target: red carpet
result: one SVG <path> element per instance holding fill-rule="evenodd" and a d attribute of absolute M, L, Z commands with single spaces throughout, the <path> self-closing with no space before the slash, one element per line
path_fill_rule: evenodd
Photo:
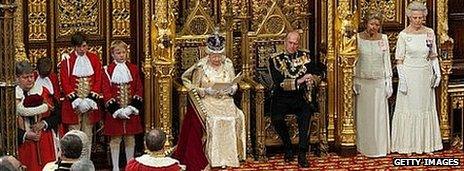
<path fill-rule="evenodd" d="M 290 163 L 285 163 L 282 155 L 270 157 L 268 162 L 262 163 L 256 161 L 246 162 L 239 168 L 217 169 L 212 169 L 215 170 L 246 171 L 260 170 L 273 171 L 277 171 L 284 170 L 288 171 L 297 170 L 365 170 L 464 170 L 464 152 L 457 150 L 448 150 L 446 151 L 437 152 L 432 155 L 422 154 L 424 155 L 414 155 L 410 156 L 397 154 L 392 154 L 382 158 L 368 158 L 361 155 L 343 158 L 335 154 L 331 154 L 326 157 L 321 157 L 317 158 L 311 155 L 309 160 L 311 167 L 306 169 L 298 168 L 297 161 Z M 393 166 L 393 158 L 458 158 L 460 161 L 460 166 Z"/>

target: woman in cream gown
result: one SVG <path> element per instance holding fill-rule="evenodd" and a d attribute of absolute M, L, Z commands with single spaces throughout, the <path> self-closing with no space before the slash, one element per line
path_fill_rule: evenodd
<path fill-rule="evenodd" d="M 399 82 L 396 105 L 392 123 L 392 152 L 395 152 L 407 154 L 416 153 L 420 154 L 424 152 L 429 153 L 443 148 L 442 143 L 436 107 L 434 88 L 438 87 L 440 80 L 440 70 L 435 39 L 435 35 L 433 30 L 422 25 L 423 21 L 427 14 L 427 8 L 422 3 L 414 2 L 408 6 L 406 13 L 410 21 L 410 25 L 401 32 L 398 37 L 396 52 L 397 66 L 399 78 Z"/>
<path fill-rule="evenodd" d="M 218 47 L 224 38 L 214 34 L 207 42 L 209 55 L 201 59 L 186 71 L 182 76 L 183 83 L 190 91 L 190 101 L 197 117 L 192 119 L 199 119 L 206 133 L 205 154 L 210 167 L 225 167 L 227 166 L 238 167 L 240 161 L 245 159 L 245 121 L 243 112 L 235 105 L 232 95 L 237 91 L 237 84 L 232 84 L 220 90 L 212 88 L 215 83 L 231 83 L 235 77 L 235 75 L 232 61 L 223 55 L 223 47 Z M 183 123 L 179 142 L 184 140 L 182 139 L 184 128 L 186 121 Z M 186 160 L 187 170 L 192 170 Z M 183 157 L 178 157 L 183 165 Z M 180 142 L 179 146 L 187 142 Z M 179 152 L 173 154 L 178 156 Z"/>
<path fill-rule="evenodd" d="M 388 103 L 387 99 L 391 96 L 393 91 L 391 78 L 392 74 L 390 60 L 389 45 L 387 35 L 379 33 L 382 19 L 380 14 L 373 13 L 367 17 L 366 30 L 358 34 L 358 46 L 360 55 L 356 65 L 355 84 L 356 102 L 357 106 L 356 111 L 357 139 L 357 148 L 359 152 L 368 157 L 378 157 L 385 156 L 390 152 L 389 116 Z"/>

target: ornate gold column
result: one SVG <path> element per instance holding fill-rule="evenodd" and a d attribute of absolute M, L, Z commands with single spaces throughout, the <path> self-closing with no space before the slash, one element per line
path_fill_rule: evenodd
<path fill-rule="evenodd" d="M 342 68 L 339 76 L 342 84 L 339 90 L 339 95 L 341 92 L 341 97 L 338 102 L 339 102 L 340 111 L 338 121 L 341 122 L 337 124 L 338 128 L 339 137 L 337 145 L 346 146 L 355 146 L 356 135 L 354 119 L 354 94 L 352 90 L 353 82 L 354 65 L 358 57 L 356 32 L 358 27 L 359 19 L 358 13 L 352 1 L 348 0 L 339 0 L 336 15 L 336 20 L 335 24 L 336 32 L 335 32 L 338 61 L 339 66 Z"/>
<path fill-rule="evenodd" d="M 144 82 L 144 112 L 145 130 L 148 131 L 154 128 L 154 115 L 153 102 L 154 97 L 153 92 L 154 92 L 153 77 L 153 71 L 151 51 L 151 38 L 150 40 L 151 35 L 150 31 L 152 18 L 151 15 L 152 14 L 151 9 L 152 0 L 144 0 L 143 7 L 143 36 L 144 40 L 143 41 L 144 63 L 143 62 Z"/>
<path fill-rule="evenodd" d="M 438 89 L 439 93 L 439 100 L 440 104 L 439 113 L 441 134 L 444 141 L 449 141 L 452 135 L 450 135 L 452 129 L 450 125 L 449 116 L 449 110 L 450 112 L 449 103 L 448 93 L 449 75 L 451 74 L 453 54 L 453 40 L 448 35 L 448 0 L 442 0 L 437 2 L 437 15 L 438 23 L 437 28 L 438 30 L 437 35 L 438 33 L 439 46 L 441 51 L 440 55 L 441 59 L 440 66 L 441 64 L 442 77 L 442 81 Z"/>
<path fill-rule="evenodd" d="M 172 93 L 174 64 L 175 60 L 174 53 L 174 43 L 176 31 L 176 26 L 174 12 L 174 0 L 157 0 L 153 9 L 156 9 L 152 26 L 152 54 L 154 58 L 154 65 L 155 69 L 154 71 L 155 77 L 154 81 L 155 93 L 155 126 L 161 128 L 166 132 L 168 139 L 165 146 L 172 146 L 172 138 L 173 140 L 172 131 Z"/>
<path fill-rule="evenodd" d="M 19 2 L 21 3 L 16 3 L 17 6 L 14 17 L 14 33 L 19 36 L 14 36 L 15 53 L 15 57 L 17 61 L 27 59 L 27 57 L 25 49 L 25 45 L 23 39 L 26 35 L 24 34 L 23 19 L 23 3 Z"/>
<path fill-rule="evenodd" d="M 16 6 L 12 0 L 2 0 L 0 4 L 0 41 L 2 42 L 0 48 L 0 71 L 1 69 L 0 78 L 0 125 L 0 153 L 8 155 L 16 155 L 17 147 L 17 135 L 15 105 L 15 61 L 14 57 L 15 53 L 14 38 L 14 14 Z M 17 35 L 20 37 L 23 35 Z"/>
<path fill-rule="evenodd" d="M 327 30 L 327 75 L 328 87 L 328 141 L 332 143 L 335 139 L 335 121 L 338 114 L 337 109 L 337 104 L 338 100 L 336 92 L 337 88 L 338 90 L 336 75 L 336 61 L 335 54 L 334 27 L 333 29 L 334 23 L 334 14 L 335 16 L 334 10 L 334 6 L 335 0 L 328 0 L 327 3 L 327 15 L 322 16 L 323 20 L 327 18 L 326 26 Z M 321 8 L 324 9 L 324 7 Z M 326 29 L 321 29 L 324 30 Z"/>

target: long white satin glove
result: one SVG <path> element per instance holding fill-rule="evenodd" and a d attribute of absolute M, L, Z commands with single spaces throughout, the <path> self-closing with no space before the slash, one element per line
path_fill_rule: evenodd
<path fill-rule="evenodd" d="M 129 119 L 129 118 L 126 114 L 125 116 L 124 110 L 125 109 L 121 108 L 117 110 L 113 113 L 112 117 L 113 115 L 113 118 L 125 119 Z"/>
<path fill-rule="evenodd" d="M 436 58 L 431 61 L 432 63 L 432 67 L 434 74 L 435 80 L 432 84 L 432 88 L 435 88 L 439 86 L 441 79 L 441 74 L 440 69 L 439 62 L 438 58 Z"/>
<path fill-rule="evenodd" d="M 71 104 L 73 109 L 79 108 L 77 107 L 82 103 L 83 99 L 79 98 L 75 99 L 74 102 L 73 100 Z"/>
<path fill-rule="evenodd" d="M 87 98 L 84 98 L 84 102 L 88 104 L 91 108 L 93 110 L 98 110 L 98 106 L 96 102 L 91 99 Z"/>
<path fill-rule="evenodd" d="M 388 77 L 386 80 L 385 85 L 386 83 L 386 96 L 387 98 L 391 97 L 392 93 L 393 95 L 393 90 L 391 77 Z"/>
<path fill-rule="evenodd" d="M 407 94 L 408 87 L 407 86 L 405 73 L 403 72 L 405 72 L 403 67 L 405 67 L 401 64 L 398 64 L 397 67 L 398 74 L 399 78 L 398 91 L 404 94 Z"/>

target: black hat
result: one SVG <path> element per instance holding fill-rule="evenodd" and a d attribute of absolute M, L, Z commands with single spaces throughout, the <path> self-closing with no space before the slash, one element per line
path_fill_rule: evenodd
<path fill-rule="evenodd" d="M 207 48 L 207 52 L 210 53 L 223 53 L 225 48 L 225 38 L 219 34 L 218 30 L 217 29 L 214 33 L 207 38 L 207 43 L 206 41 Z"/>

